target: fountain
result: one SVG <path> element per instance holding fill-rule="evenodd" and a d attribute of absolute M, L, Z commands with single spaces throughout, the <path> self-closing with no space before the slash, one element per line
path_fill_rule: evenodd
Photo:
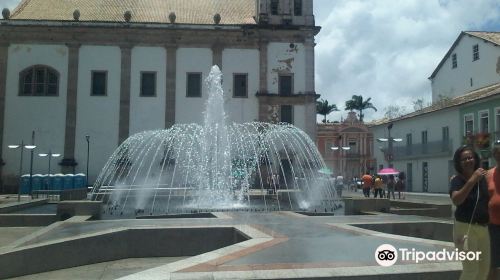
<path fill-rule="evenodd" d="M 228 123 L 224 110 L 223 91 L 221 85 L 222 74 L 217 66 L 213 66 L 206 81 L 209 93 L 204 114 L 204 124 L 177 124 L 168 129 L 141 132 L 131 136 L 118 147 L 109 159 L 99 175 L 93 187 L 92 200 L 105 200 L 108 213 L 142 215 L 185 213 L 195 213 L 213 211 L 263 211 L 284 210 L 335 209 L 337 205 L 334 186 L 329 179 L 317 171 L 324 169 L 325 165 L 312 140 L 301 130 L 291 124 L 275 124 L 259 122 L 243 123 Z"/>

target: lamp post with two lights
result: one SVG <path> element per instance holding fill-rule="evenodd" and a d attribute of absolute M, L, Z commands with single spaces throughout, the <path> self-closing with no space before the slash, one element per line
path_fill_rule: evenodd
<path fill-rule="evenodd" d="M 50 183 L 51 167 L 51 158 L 53 157 L 55 158 L 60 156 L 61 154 L 56 153 L 52 153 L 51 149 L 50 151 L 49 149 L 49 153 L 39 153 L 38 155 L 41 157 L 48 157 L 48 179 Z"/>
<path fill-rule="evenodd" d="M 393 158 L 393 143 L 396 142 L 400 142 L 404 140 L 400 138 L 395 138 L 391 137 L 391 130 L 393 127 L 393 123 L 390 123 L 387 128 L 388 130 L 388 137 L 386 138 L 377 138 L 377 141 L 382 142 L 387 142 L 388 144 L 388 148 L 386 154 L 385 152 L 386 159 L 388 163 L 388 167 L 392 168 L 393 166 L 392 162 Z"/>
<path fill-rule="evenodd" d="M 332 146 L 329 148 L 333 151 L 337 151 L 341 152 L 344 151 L 348 151 L 352 148 L 349 146 L 341 146 L 342 139 L 342 135 L 339 135 L 337 138 L 337 144 L 336 142 L 335 146 Z M 342 167 L 343 165 L 343 161 L 341 157 L 337 157 L 338 163 L 337 165 L 339 168 L 340 173 L 343 174 L 345 173 Z"/>
<path fill-rule="evenodd" d="M 21 181 L 23 162 L 23 152 L 24 148 L 29 150 L 32 151 L 36 148 L 36 145 L 25 145 L 23 140 L 22 139 L 21 144 L 13 145 L 8 145 L 8 148 L 11 149 L 15 149 L 20 148 L 20 158 L 19 177 L 18 196 L 18 202 L 20 202 L 21 186 Z M 32 157 L 31 160 L 30 166 L 32 166 Z M 31 178 L 30 180 L 30 185 L 31 183 Z M 31 175 L 31 170 L 30 173 Z M 30 187 L 31 189 L 31 184 Z"/>

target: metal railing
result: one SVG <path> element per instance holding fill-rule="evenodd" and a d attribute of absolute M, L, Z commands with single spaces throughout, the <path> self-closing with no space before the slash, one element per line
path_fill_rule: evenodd
<path fill-rule="evenodd" d="M 54 201 L 77 200 L 83 200 L 87 198 L 87 188 L 82 188 L 78 189 L 56 190 L 34 190 L 32 193 L 33 198 L 46 198 L 50 201 Z"/>
<path fill-rule="evenodd" d="M 392 156 L 394 160 L 402 160 L 414 158 L 434 157 L 451 156 L 453 147 L 451 139 L 447 141 L 434 141 L 425 143 L 421 143 L 409 145 L 393 146 L 392 149 Z M 385 154 L 389 153 L 388 148 L 383 148 L 382 151 Z"/>

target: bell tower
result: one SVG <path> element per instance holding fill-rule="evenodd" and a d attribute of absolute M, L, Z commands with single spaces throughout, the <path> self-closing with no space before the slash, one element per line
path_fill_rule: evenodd
<path fill-rule="evenodd" d="M 315 25 L 313 11 L 313 0 L 256 0 L 256 20 L 258 24 L 269 25 L 298 25 L 313 26 Z"/>

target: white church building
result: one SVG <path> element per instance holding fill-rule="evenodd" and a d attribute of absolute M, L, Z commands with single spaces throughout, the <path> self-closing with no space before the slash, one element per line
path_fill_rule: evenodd
<path fill-rule="evenodd" d="M 113 151 L 129 136 L 141 131 L 168 128 L 177 123 L 201 123 L 207 91 L 203 81 L 208 75 L 212 65 L 217 65 L 222 69 L 225 106 L 229 121 L 236 122 L 289 122 L 302 129 L 314 140 L 316 135 L 316 96 L 314 82 L 314 38 L 321 28 L 315 25 L 312 0 L 139 0 L 133 1 L 111 0 L 24 0 L 12 11 L 3 9 L 0 24 L 0 134 L 1 176 L 6 187 L 16 185 L 19 174 L 20 150 L 7 149 L 9 144 L 36 144 L 32 173 L 47 173 L 48 164 L 46 159 L 38 157 L 38 153 L 59 153 L 63 155 L 52 162 L 52 173 L 86 173 L 87 149 L 89 147 L 89 184 L 93 182 Z M 25 149 L 22 173 L 30 173 L 30 161 L 29 152 Z"/>

